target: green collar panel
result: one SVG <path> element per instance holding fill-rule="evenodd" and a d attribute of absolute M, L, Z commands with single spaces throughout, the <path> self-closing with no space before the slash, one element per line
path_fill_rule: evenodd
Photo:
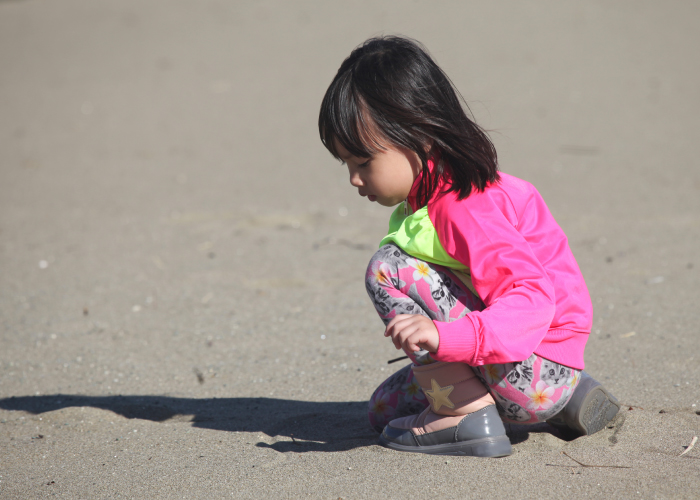
<path fill-rule="evenodd" d="M 448 255 L 440 242 L 434 226 L 429 216 L 427 206 L 420 209 L 409 215 L 404 215 L 404 204 L 402 203 L 394 211 L 389 222 L 389 232 L 380 242 L 380 247 L 391 242 L 413 257 L 431 263 L 446 267 L 453 271 L 458 278 L 476 295 L 471 279 L 469 268 L 465 265 Z"/>

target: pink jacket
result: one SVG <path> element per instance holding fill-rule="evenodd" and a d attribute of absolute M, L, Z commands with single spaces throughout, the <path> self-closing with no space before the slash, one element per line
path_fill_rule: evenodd
<path fill-rule="evenodd" d="M 440 242 L 451 257 L 469 267 L 474 287 L 486 306 L 484 310 L 471 312 L 462 319 L 449 323 L 434 321 L 441 337 L 435 359 L 450 362 L 463 362 L 473 366 L 520 361 L 534 353 L 561 364 L 578 369 L 584 369 L 584 349 L 592 324 L 592 305 L 585 282 L 568 244 L 567 237 L 554 219 L 541 196 L 531 184 L 501 172 L 501 181 L 490 185 L 481 193 L 475 192 L 459 202 L 455 193 L 434 196 L 428 203 L 428 212 Z M 418 180 L 408 199 L 414 210 L 418 209 L 414 198 Z"/>

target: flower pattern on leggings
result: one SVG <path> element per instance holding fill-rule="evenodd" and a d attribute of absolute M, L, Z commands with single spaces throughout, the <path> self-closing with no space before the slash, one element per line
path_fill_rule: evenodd
<path fill-rule="evenodd" d="M 555 389 L 547 385 L 546 382 L 540 380 L 536 384 L 535 389 L 529 387 L 525 389 L 524 394 L 530 399 L 526 405 L 528 410 L 547 410 L 552 407 L 554 403 L 551 398 L 554 395 Z"/>
<path fill-rule="evenodd" d="M 407 264 L 415 269 L 412 276 L 414 281 L 418 281 L 422 279 L 428 284 L 432 286 L 435 280 L 433 279 L 431 270 L 427 263 L 411 258 L 406 259 Z"/>

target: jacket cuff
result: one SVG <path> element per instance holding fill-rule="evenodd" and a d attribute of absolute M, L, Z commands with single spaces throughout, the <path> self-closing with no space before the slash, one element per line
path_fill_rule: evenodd
<path fill-rule="evenodd" d="M 438 361 L 451 362 L 459 362 L 473 365 L 477 349 L 476 330 L 468 315 L 459 320 L 448 323 L 437 321 L 433 321 L 436 327 L 440 338 L 437 352 L 432 357 Z"/>

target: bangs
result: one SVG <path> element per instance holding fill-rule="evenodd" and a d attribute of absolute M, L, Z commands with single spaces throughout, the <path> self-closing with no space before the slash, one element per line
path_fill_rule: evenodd
<path fill-rule="evenodd" d="M 379 132 L 371 116 L 371 112 L 352 80 L 351 71 L 347 73 L 333 82 L 324 96 L 319 116 L 319 130 L 322 143 L 335 158 L 342 161 L 338 148 L 339 144 L 352 155 L 359 158 L 367 158 L 385 149 L 386 140 Z"/>

